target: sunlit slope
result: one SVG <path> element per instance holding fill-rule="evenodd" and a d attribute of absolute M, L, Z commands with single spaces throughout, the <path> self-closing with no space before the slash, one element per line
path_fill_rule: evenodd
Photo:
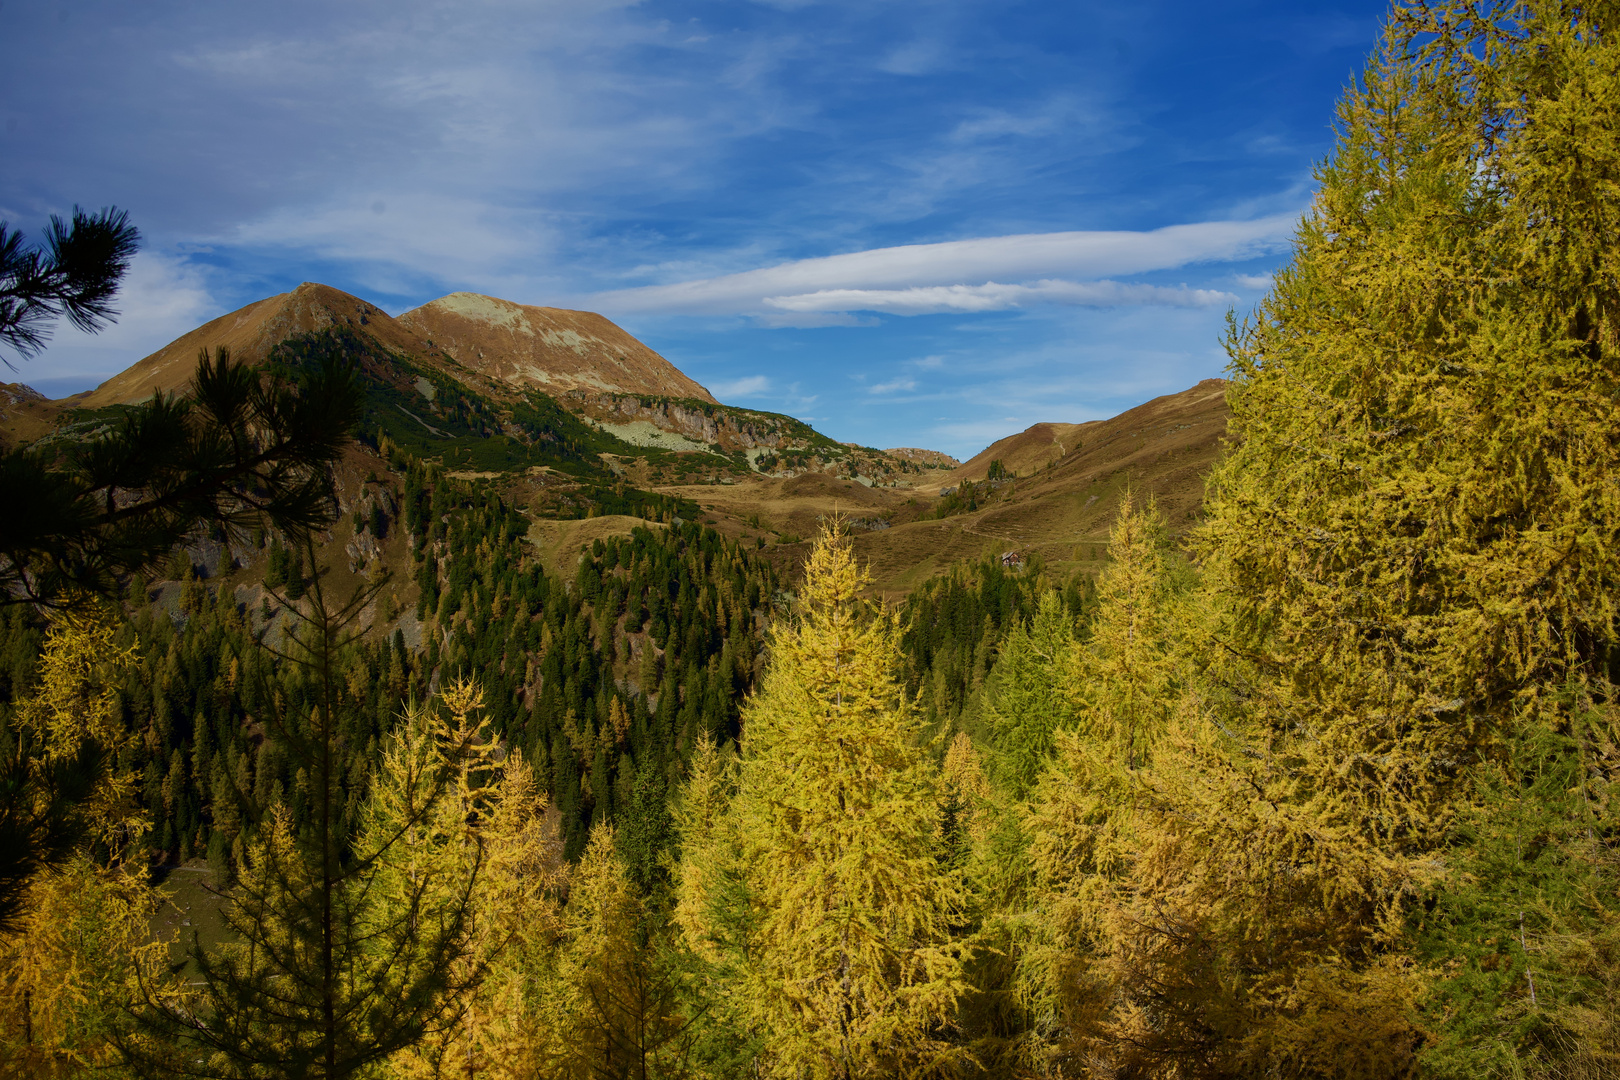
<path fill-rule="evenodd" d="M 588 312 L 526 306 L 468 293 L 455 293 L 393 318 L 370 302 L 324 285 L 306 282 L 293 291 L 260 300 L 196 328 L 86 394 L 75 396 L 74 406 L 91 408 L 142 401 L 154 392 L 180 390 L 192 376 L 199 350 L 224 346 L 246 362 L 261 363 L 278 343 L 294 336 L 335 327 L 348 327 L 368 334 L 388 350 L 444 368 L 481 391 L 539 389 L 555 397 L 574 389 L 713 401 L 707 390 L 604 316 Z"/>
<path fill-rule="evenodd" d="M 1049 463 L 1060 459 L 1080 445 L 1082 431 L 1090 425 L 1079 423 L 1042 422 L 995 442 L 940 480 L 940 486 L 951 486 L 966 480 L 980 481 L 985 479 L 992 463 L 999 461 L 1008 472 L 1018 475 L 1026 475 L 1046 467 Z"/>
<path fill-rule="evenodd" d="M 855 477 L 869 484 L 911 483 L 934 477 L 956 462 L 926 449 L 888 453 L 838 443 L 793 417 L 724 405 L 669 361 L 603 316 L 589 312 L 529 306 L 471 293 L 454 293 L 393 318 L 374 303 L 327 286 L 306 282 L 293 291 L 255 302 L 192 330 L 95 388 L 56 402 L 37 402 L 9 409 L 0 401 L 0 438 L 30 442 L 63 423 L 95 425 L 104 409 L 136 404 L 158 393 L 183 393 L 202 352 L 224 347 L 247 364 L 287 360 L 290 352 L 310 352 L 312 338 L 342 338 L 344 350 L 364 368 L 369 394 L 363 433 L 374 440 L 386 435 L 412 454 L 454 470 L 511 472 L 552 463 L 535 441 L 553 443 L 559 454 L 595 476 L 605 470 L 644 486 L 688 482 L 719 469 L 731 482 L 763 473 L 782 478 L 813 472 Z M 514 439 L 530 449 L 519 453 L 501 444 Z"/>
<path fill-rule="evenodd" d="M 139 361 L 90 392 L 68 399 L 75 408 L 92 408 L 143 401 L 155 392 L 180 391 L 194 374 L 200 350 L 225 346 L 237 359 L 256 364 L 266 360 L 276 345 L 298 335 L 344 326 L 369 335 L 386 348 L 405 355 L 426 358 L 433 352 L 426 342 L 371 303 L 325 285 L 306 282 L 293 291 L 263 299 L 200 326 Z"/>
<path fill-rule="evenodd" d="M 517 386 L 531 386 L 558 397 L 571 390 L 693 399 L 718 404 L 708 391 L 654 351 L 602 315 L 590 312 L 525 305 L 478 294 L 457 292 L 401 314 L 398 323 L 431 342 L 461 364 L 494 380 Z"/>
<path fill-rule="evenodd" d="M 1076 425 L 1036 425 L 1055 429 L 1070 428 L 1068 452 L 992 491 L 978 510 L 939 520 L 920 520 L 857 536 L 857 549 L 870 560 L 875 578 L 886 592 L 902 592 L 958 561 L 1007 552 L 1040 556 L 1050 563 L 1098 564 L 1106 555 L 1106 541 L 1121 495 L 1127 488 L 1155 499 L 1174 531 L 1183 531 L 1199 516 L 1206 479 L 1218 453 L 1228 420 L 1224 380 L 1211 379 L 1180 393 L 1155 399 L 1109 420 Z M 975 461 L 987 466 L 990 459 L 982 453 L 956 472 L 970 474 Z M 1014 450 L 1038 446 L 1041 433 Z"/>
<path fill-rule="evenodd" d="M 1128 488 L 1156 500 L 1175 531 L 1184 531 L 1199 515 L 1206 477 L 1217 456 L 1229 414 L 1223 380 L 1212 379 L 1180 393 L 1157 398 L 1109 420 L 1078 424 L 1046 423 L 1001 441 L 950 474 L 979 477 L 977 509 L 936 518 L 949 501 L 939 493 L 955 489 L 958 481 L 920 477 L 914 486 L 871 487 L 834 475 L 764 478 L 729 486 L 691 485 L 660 488 L 700 504 L 717 527 L 736 536 L 764 535 L 785 570 L 791 570 L 821 518 L 836 512 L 851 526 L 858 552 L 869 561 L 880 591 L 894 596 L 961 561 L 1012 552 L 1025 557 L 1037 554 L 1052 564 L 1100 565 L 1120 495 Z M 992 486 L 981 483 L 990 460 L 999 460 L 1017 475 L 1009 482 Z M 1067 453 L 1049 453 L 1055 432 Z"/>
<path fill-rule="evenodd" d="M 1126 486 L 1156 499 L 1174 529 L 1183 529 L 1196 517 L 1228 417 L 1222 380 L 1209 380 L 1102 422 L 1044 422 L 998 441 L 963 464 L 928 449 L 873 450 L 836 442 L 792 417 L 725 406 L 668 361 L 602 316 L 457 293 L 393 318 L 370 302 L 326 286 L 308 283 L 200 326 L 86 394 L 48 403 L 20 386 L 0 397 L 0 439 L 12 445 L 45 437 L 80 439 L 115 419 L 119 407 L 186 386 L 200 350 L 224 346 L 246 362 L 298 363 L 316 340 L 339 343 L 361 370 L 367 400 L 360 434 L 367 446 L 446 468 L 449 474 L 497 481 L 505 498 L 535 521 L 700 515 L 704 523 L 769 551 L 784 571 L 795 572 L 805 542 L 829 514 L 845 517 L 883 592 L 899 593 L 962 560 L 1007 553 L 1065 564 L 1100 564 L 1109 524 Z M 539 529 L 534 537 L 560 565 L 577 540 L 606 526 Z M 993 461 L 1010 480 L 987 481 Z"/>

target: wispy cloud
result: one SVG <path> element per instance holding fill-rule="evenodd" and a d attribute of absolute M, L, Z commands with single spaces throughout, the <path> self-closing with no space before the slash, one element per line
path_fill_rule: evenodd
<path fill-rule="evenodd" d="M 892 380 L 869 387 L 869 394 L 884 394 L 916 390 L 917 385 L 916 379 L 900 377 Z"/>
<path fill-rule="evenodd" d="M 1045 280 L 1026 285 L 1008 285 L 992 282 L 976 286 L 961 285 L 918 287 L 896 290 L 843 289 L 764 299 L 765 304 L 791 311 L 820 312 L 878 311 L 892 314 L 913 315 L 952 312 L 986 312 L 1039 304 L 1055 304 L 1091 307 L 1152 306 L 1203 307 L 1236 304 L 1239 298 L 1230 293 L 1212 290 L 1122 284 L 1110 281 L 1082 283 L 1062 280 Z"/>
<path fill-rule="evenodd" d="M 1042 297 L 1046 302 L 1098 305 L 1175 303 L 1204 305 L 1231 302 L 1229 295 L 1057 279 L 1117 277 L 1196 264 L 1246 259 L 1282 248 L 1296 223 L 1296 214 L 1282 214 L 1251 221 L 1217 221 L 1172 226 L 1150 231 L 1084 231 L 1026 234 L 881 248 L 796 261 L 730 275 L 598 293 L 587 300 L 599 310 L 614 313 L 743 314 L 778 311 L 817 312 L 876 310 L 903 312 L 993 310 Z M 1015 301 L 1005 289 L 1028 289 Z M 1035 281 L 1031 285 L 967 284 Z"/>
<path fill-rule="evenodd" d="M 771 390 L 771 381 L 766 375 L 753 375 L 735 379 L 709 383 L 709 388 L 714 395 L 722 400 L 735 398 L 763 396 Z"/>
<path fill-rule="evenodd" d="M 945 66 L 949 53 L 944 44 L 936 40 L 918 40 L 901 45 L 880 60 L 877 66 L 879 70 L 892 74 L 913 76 L 929 73 Z"/>
<path fill-rule="evenodd" d="M 880 321 L 870 317 L 863 318 L 852 314 L 792 311 L 788 313 L 756 315 L 758 325 L 773 329 L 808 329 L 826 327 L 858 327 L 875 325 Z"/>
<path fill-rule="evenodd" d="M 1043 103 L 1037 108 L 1019 111 L 995 108 L 975 108 L 955 127 L 950 136 L 952 142 L 974 142 L 1005 139 L 1009 137 L 1024 138 L 1048 137 L 1066 128 L 1077 127 L 1093 128 L 1105 118 L 1104 110 L 1085 107 L 1071 95 L 1061 95 Z"/>
<path fill-rule="evenodd" d="M 1348 67 L 1375 41 L 1382 0 L 1352 0 L 1316 17 L 1271 0 L 1242 19 L 1185 0 L 1155 23 L 1120 5 L 1007 5 L 978 0 L 918 6 L 827 0 L 725 0 L 696 6 L 628 0 L 361 0 L 353 5 L 287 0 L 270 20 L 253 6 L 152 0 L 143 4 L 11 3 L 4 7 L 12 60 L 0 74 L 0 131 L 10 169 L 0 170 L 0 216 L 33 229 L 77 200 L 130 207 L 147 243 L 120 303 L 125 318 L 98 338 L 60 331 L 50 352 L 18 372 L 29 382 L 116 371 L 212 315 L 309 280 L 324 281 L 398 311 L 460 288 L 541 304 L 599 309 L 723 395 L 755 407 L 828 418 L 828 434 L 865 443 L 978 448 L 927 426 L 943 410 L 959 423 L 1087 417 L 1221 371 L 1220 318 L 1233 293 L 1250 304 L 1266 286 L 1243 278 L 1278 266 L 1333 134 L 1325 124 Z M 904 374 L 916 389 L 870 392 Z"/>

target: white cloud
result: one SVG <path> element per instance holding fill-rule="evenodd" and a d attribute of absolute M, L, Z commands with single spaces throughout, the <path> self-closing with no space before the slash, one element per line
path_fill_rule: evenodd
<path fill-rule="evenodd" d="M 1019 137 L 1024 138 L 1049 137 L 1065 129 L 1082 126 L 1095 131 L 1100 124 L 1106 123 L 1106 111 L 1098 107 L 1087 107 L 1076 97 L 1066 94 L 1054 97 L 1029 110 L 1017 111 L 995 108 L 980 108 L 972 110 L 971 115 L 959 123 L 950 135 L 951 141 L 961 143 Z"/>
<path fill-rule="evenodd" d="M 1027 281 L 1059 275 L 1082 278 L 1122 276 L 1200 263 L 1241 260 L 1285 246 L 1298 219 L 1290 212 L 1250 221 L 1217 221 L 1171 226 L 1147 232 L 1090 231 L 1026 234 L 884 248 L 802 260 L 734 274 L 677 283 L 602 292 L 588 298 L 594 309 L 610 313 L 736 314 L 775 310 L 814 311 L 889 310 L 885 307 L 836 306 L 843 300 L 796 301 L 803 296 L 858 290 L 900 294 L 915 288 L 966 288 L 961 282 Z M 1080 303 L 1077 282 L 1030 285 L 1047 289 L 1052 302 Z M 1138 293 L 1133 300 L 1118 292 L 1108 303 L 1163 303 L 1159 293 Z M 933 310 L 983 310 L 969 294 Z M 885 297 L 882 302 L 902 308 L 913 302 L 901 297 Z M 942 305 L 949 294 L 941 294 L 931 302 Z M 1136 289 L 1109 283 L 1109 289 Z"/>
<path fill-rule="evenodd" d="M 57 383 L 81 377 L 95 383 L 120 371 L 223 312 L 198 268 L 150 251 L 139 253 L 133 260 L 113 305 L 121 313 L 115 322 L 97 334 L 86 334 L 62 319 L 45 353 L 34 361 L 19 365 L 15 377 L 25 382 Z"/>
<path fill-rule="evenodd" d="M 884 383 L 874 385 L 869 388 L 869 392 L 873 394 L 882 394 L 915 390 L 917 385 L 916 380 L 910 378 L 900 377 Z"/>
<path fill-rule="evenodd" d="M 834 313 L 793 312 L 782 314 L 763 314 L 755 317 L 758 324 L 767 328 L 778 329 L 787 328 L 858 327 L 878 325 L 881 321 L 872 317 L 863 318 L 852 314 Z"/>
<path fill-rule="evenodd" d="M 727 381 L 711 382 L 709 388 L 714 396 L 722 400 L 745 397 L 754 397 L 766 394 L 770 389 L 770 379 L 763 375 L 754 375 Z"/>
<path fill-rule="evenodd" d="M 509 265 L 552 249 L 555 237 L 535 213 L 496 208 L 474 199 L 404 192 L 373 191 L 359 193 L 321 206 L 281 209 L 239 226 L 230 234 L 231 241 L 256 247 L 318 253 L 322 257 L 383 266 L 430 268 L 490 287 L 502 284 L 501 275 L 489 272 L 489 265 Z"/>
<path fill-rule="evenodd" d="M 1235 276 L 1235 281 L 1242 287 L 1250 289 L 1268 289 L 1272 286 L 1274 279 L 1271 274 L 1251 275 L 1243 274 Z"/>
<path fill-rule="evenodd" d="M 944 357 L 940 355 L 930 355 L 905 362 L 907 366 L 927 370 L 933 370 L 941 368 L 944 363 Z"/>
<path fill-rule="evenodd" d="M 696 19 L 671 22 L 648 12 L 637 0 L 472 0 L 449 7 L 410 0 L 387 4 L 320 5 L 294 0 L 282 18 L 268 21 L 224 5 L 197 15 L 164 3 L 134 39 L 103 42 L 118 90 L 136 85 L 136 101 L 120 105 L 138 124 L 140 152 L 119 181 L 148 235 L 158 235 L 154 204 L 164 205 L 169 239 L 298 259 L 334 260 L 362 278 L 391 273 L 423 300 L 427 281 L 538 300 L 594 272 L 595 241 L 645 195 L 713 190 L 724 146 L 782 126 L 799 129 L 818 106 L 781 93 L 779 71 L 811 45 L 773 24 L 755 31 L 711 34 Z M 81 93 L 112 98 L 119 92 L 93 83 Z M 130 56 L 142 56 L 139 78 L 126 74 Z M 589 192 L 612 210 L 585 209 Z M 559 252 L 558 235 L 580 246 Z"/>
<path fill-rule="evenodd" d="M 1090 307 L 1146 306 L 1204 307 L 1237 304 L 1238 297 L 1222 291 L 1123 284 L 1110 281 L 1083 283 L 1059 280 L 1045 280 L 1026 285 L 1008 285 L 991 282 L 977 286 L 960 285 L 917 287 L 898 290 L 838 289 L 793 296 L 765 298 L 764 303 L 790 311 L 879 311 L 902 316 L 950 312 L 985 312 L 1041 304 L 1054 304 Z"/>
<path fill-rule="evenodd" d="M 785 407 L 797 415 L 818 400 L 819 394 L 805 394 L 802 383 L 796 381 L 788 386 L 787 393 L 783 399 Z M 810 422 L 810 418 L 799 414 L 799 418 Z"/>

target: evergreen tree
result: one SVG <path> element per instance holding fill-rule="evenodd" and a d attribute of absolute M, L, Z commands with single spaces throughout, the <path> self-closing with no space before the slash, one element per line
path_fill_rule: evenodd
<path fill-rule="evenodd" d="M 64 458 L 49 447 L 12 448 L 0 453 L 0 491 L 14 511 L 0 521 L 0 602 L 35 602 L 59 606 L 78 589 L 104 596 L 121 595 L 121 577 L 151 569 L 203 522 L 240 531 L 267 518 L 276 528 L 300 536 L 329 522 L 335 514 L 329 472 L 360 415 L 362 392 L 355 373 L 341 353 L 326 354 L 298 379 L 260 373 L 232 360 L 223 346 L 211 357 L 203 353 L 185 397 L 158 396 L 127 411 L 113 430 L 82 443 Z"/>
<path fill-rule="evenodd" d="M 1053 748 L 1053 733 L 1073 726 L 1076 709 L 1076 642 L 1072 622 L 1055 590 L 1042 593 L 1031 625 L 1015 624 L 1001 645 L 993 674 L 987 679 L 985 714 L 996 748 L 995 767 L 997 779 L 1019 799 L 1029 792 Z"/>
<path fill-rule="evenodd" d="M 42 352 L 50 333 L 50 323 L 65 314 L 77 329 L 93 333 L 103 329 L 118 314 L 110 305 L 140 242 L 139 232 L 128 220 L 128 213 L 109 206 L 93 216 L 75 206 L 68 224 L 53 214 L 42 249 L 26 246 L 22 235 L 0 220 L 0 343 L 26 358 Z"/>
<path fill-rule="evenodd" d="M 267 688 L 262 693 L 278 733 L 299 765 L 290 799 L 275 797 L 255 808 L 263 817 L 223 913 L 232 938 L 216 950 L 191 949 L 203 983 L 194 1000 L 173 1003 L 148 995 L 137 1013 L 143 1033 L 184 1047 L 177 1061 L 164 1060 L 131 1039 L 124 1049 L 141 1073 L 238 1078 L 274 1077 L 336 1079 L 352 1076 L 451 1027 L 483 969 L 462 963 L 472 951 L 471 915 L 482 850 L 468 832 L 477 826 L 468 804 L 482 773 L 467 763 L 477 752 L 477 729 L 461 723 L 446 746 L 420 709 L 402 728 L 353 844 L 344 806 L 339 741 L 356 708 L 340 678 L 340 656 L 354 645 L 353 626 L 376 591 L 361 588 L 348 603 L 333 609 L 317 572 L 305 610 L 289 603 L 285 609 L 300 625 L 279 658 L 303 673 L 308 713 L 295 712 Z M 307 804 L 307 827 L 294 832 L 301 801 Z"/>
<path fill-rule="evenodd" d="M 1569 734 L 1528 727 L 1519 730 L 1503 759 L 1477 771 L 1474 794 L 1459 820 L 1450 881 L 1425 913 L 1416 932 L 1416 957 L 1436 977 L 1425 993 L 1424 1013 L 1438 1021 L 1425 1054 L 1426 1071 L 1437 1077 L 1507 1075 L 1519 1070 L 1549 1071 L 1554 1063 L 1569 1075 L 1606 1075 L 1620 1070 L 1620 968 L 1615 963 L 1619 941 L 1613 860 L 1607 838 L 1586 829 L 1593 816 L 1585 803 L 1590 793 L 1577 737 Z M 1600 712 L 1578 702 L 1575 716 L 1587 723 L 1602 723 Z"/>

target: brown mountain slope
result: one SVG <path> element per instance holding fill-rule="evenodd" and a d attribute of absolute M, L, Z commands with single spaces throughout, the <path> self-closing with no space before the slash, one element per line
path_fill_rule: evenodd
<path fill-rule="evenodd" d="M 1208 379 L 1185 391 L 1155 399 L 1109 420 L 1076 424 L 1071 451 L 1027 478 L 1014 481 L 1006 498 L 971 516 L 975 532 L 1039 544 L 1106 537 L 1118 499 L 1127 484 L 1154 497 L 1174 530 L 1181 531 L 1194 521 L 1201 511 L 1205 478 L 1218 453 L 1230 413 L 1225 400 L 1226 380 Z"/>
<path fill-rule="evenodd" d="M 1043 422 L 1033 425 L 1024 431 L 999 440 L 956 468 L 939 482 L 944 486 L 953 486 L 966 479 L 977 481 L 985 479 L 992 461 L 999 461 L 1012 474 L 1025 475 L 1044 467 L 1051 461 L 1061 458 L 1078 445 L 1077 433 L 1088 425 L 1082 424 Z"/>
<path fill-rule="evenodd" d="M 263 361 L 277 343 L 295 334 L 316 331 L 336 324 L 362 328 L 386 346 L 403 353 L 425 355 L 432 348 L 413 331 L 401 325 L 376 306 L 344 292 L 317 283 L 304 283 L 292 292 L 269 297 L 214 320 L 190 332 L 88 392 L 69 399 L 74 406 L 91 408 L 142 401 L 156 392 L 178 391 L 194 374 L 199 350 L 224 345 L 238 358 L 255 363 Z"/>
<path fill-rule="evenodd" d="M 999 442 L 955 472 L 981 477 L 996 454 L 1012 470 L 1026 459 L 1041 466 L 1007 483 L 981 488 L 976 510 L 943 518 L 932 517 L 944 504 L 939 480 L 869 488 L 851 479 L 817 475 L 784 480 L 758 476 L 733 484 L 666 486 L 659 489 L 700 503 L 709 521 L 728 534 L 745 538 L 764 536 L 783 570 L 794 573 L 819 520 L 835 511 L 851 523 L 856 550 L 870 565 L 878 592 L 894 599 L 958 562 L 1011 551 L 1042 556 L 1053 568 L 1101 569 L 1120 495 L 1127 489 L 1154 498 L 1175 532 L 1184 532 L 1201 513 L 1205 479 L 1219 452 L 1229 416 L 1223 380 L 1211 379 L 1183 392 L 1155 399 L 1111 419 L 1080 424 L 1043 424 Z M 1068 453 L 1056 455 L 1054 441 L 1061 441 Z"/>
<path fill-rule="evenodd" d="M 457 292 L 403 313 L 397 321 L 442 349 L 461 364 L 490 378 L 516 386 L 531 384 L 557 398 L 571 390 L 695 399 L 718 404 L 707 390 L 604 316 L 589 312 L 522 305 L 478 294 Z"/>
<path fill-rule="evenodd" d="M 180 390 L 192 376 L 199 350 L 225 346 L 239 358 L 260 363 L 277 343 L 293 335 L 345 324 L 366 331 L 388 348 L 434 366 L 459 365 L 455 377 L 486 391 L 503 387 L 518 391 L 528 384 L 559 397 L 568 390 L 691 398 L 716 403 L 708 391 L 605 317 L 593 313 L 530 307 L 468 293 L 452 294 L 394 318 L 371 303 L 327 286 L 306 282 L 292 292 L 266 298 L 200 326 L 87 393 L 69 399 L 76 408 L 140 402 L 155 393 Z"/>
<path fill-rule="evenodd" d="M 1122 494 L 1128 487 L 1139 496 L 1152 496 L 1175 532 L 1184 532 L 1201 514 L 1206 478 L 1219 453 L 1230 413 L 1225 400 L 1226 381 L 1210 378 L 1183 392 L 1157 398 L 1111 419 L 1076 425 L 1039 425 L 1005 443 L 1030 436 L 1013 450 L 1037 455 L 1043 438 L 1050 447 L 1053 436 L 1036 428 L 1068 429 L 1068 453 L 1049 459 L 1051 464 L 996 488 L 976 511 L 940 520 L 919 520 L 856 536 L 856 547 L 870 562 L 875 579 L 886 593 L 900 594 L 957 561 L 1002 552 L 1038 553 L 1050 564 L 1098 564 L 1106 555 L 1106 541 Z M 988 450 L 957 470 L 965 474 L 979 461 L 981 477 L 990 459 Z"/>
<path fill-rule="evenodd" d="M 22 383 L 0 383 L 0 448 L 32 442 L 53 430 L 61 411 L 60 406 L 48 400 L 36 390 Z"/>

